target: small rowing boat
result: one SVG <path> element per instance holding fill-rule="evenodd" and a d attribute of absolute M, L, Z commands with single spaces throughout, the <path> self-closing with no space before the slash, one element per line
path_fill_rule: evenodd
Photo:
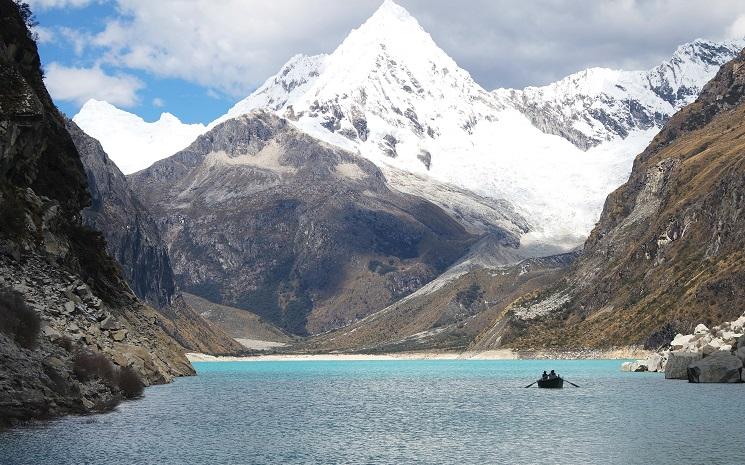
<path fill-rule="evenodd" d="M 543 388 L 558 389 L 563 388 L 563 384 L 564 382 L 563 378 L 559 377 L 554 377 L 556 378 L 539 379 L 537 382 L 539 388 Z"/>

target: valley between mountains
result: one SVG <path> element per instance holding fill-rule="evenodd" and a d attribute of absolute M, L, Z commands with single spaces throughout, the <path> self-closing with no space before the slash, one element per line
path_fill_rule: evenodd
<path fill-rule="evenodd" d="M 745 39 L 719 43 L 699 39 L 679 47 L 666 62 L 643 72 L 590 68 L 543 87 L 485 90 L 454 62 L 406 10 L 389 0 L 329 54 L 292 57 L 279 72 L 211 124 L 186 124 L 167 114 L 152 124 L 102 101 L 89 100 L 71 120 L 57 110 L 45 87 L 36 45 L 13 1 L 0 0 L 0 149 L 0 308 L 18 322 L 0 330 L 0 410 L 4 423 L 108 409 L 131 394 L 123 381 L 131 370 L 142 387 L 193 374 L 185 352 L 216 355 L 427 352 L 655 349 L 702 323 L 711 326 L 738 318 L 745 307 L 745 54 Z M 23 319 L 30 321 L 33 337 L 24 340 Z"/>

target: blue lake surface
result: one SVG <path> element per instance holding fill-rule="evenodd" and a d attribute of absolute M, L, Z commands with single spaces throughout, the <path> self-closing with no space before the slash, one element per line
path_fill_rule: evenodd
<path fill-rule="evenodd" d="M 120 405 L 115 412 L 87 417 L 72 417 L 0 433 L 0 465 L 129 464 L 136 465 L 163 464 L 557 464 L 742 464 L 745 459 L 745 444 L 742 431 L 745 408 L 745 385 L 692 385 L 682 381 L 666 381 L 661 374 L 619 372 L 620 361 L 541 361 L 308 361 L 195 363 L 199 376 L 180 379 L 173 384 L 148 388 L 144 399 Z M 543 369 L 553 369 L 582 387 L 559 390 L 524 389 Z"/>

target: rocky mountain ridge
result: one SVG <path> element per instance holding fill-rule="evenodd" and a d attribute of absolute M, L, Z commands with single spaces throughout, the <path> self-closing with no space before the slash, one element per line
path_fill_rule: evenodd
<path fill-rule="evenodd" d="M 121 266 L 125 277 L 137 296 L 155 306 L 162 307 L 170 304 L 175 294 L 176 289 L 170 262 L 166 248 L 161 239 L 157 226 L 143 205 L 134 196 L 125 177 L 103 150 L 99 142 L 86 134 L 73 121 L 67 120 L 66 126 L 80 155 L 86 174 L 92 204 L 83 210 L 83 220 L 86 225 L 104 235 L 109 253 Z"/>
<path fill-rule="evenodd" d="M 545 132 L 562 136 L 578 147 L 585 150 L 617 138 L 627 138 L 630 133 L 641 130 L 660 129 L 673 114 L 694 101 L 703 87 L 722 65 L 738 54 L 745 45 L 745 40 L 722 42 L 718 43 L 700 39 L 679 46 L 670 59 L 647 71 L 626 71 L 601 68 L 591 68 L 571 75 L 555 83 L 540 87 L 530 87 L 521 90 L 507 89 L 496 89 L 495 93 L 512 101 L 534 124 Z"/>
<path fill-rule="evenodd" d="M 356 155 L 317 140 L 297 130 L 288 121 L 270 113 L 260 111 L 219 124 L 185 150 L 130 177 L 132 187 L 159 222 L 171 256 L 177 282 L 182 289 L 217 303 L 253 310 L 266 319 L 295 334 L 315 333 L 350 323 L 418 289 L 458 259 L 476 239 L 438 207 L 422 199 L 391 190 L 375 165 Z M 517 235 L 502 229 L 497 236 L 504 246 L 516 247 Z"/>
<path fill-rule="evenodd" d="M 291 350 L 308 351 L 344 351 L 348 352 L 381 353 L 413 351 L 464 351 L 470 348 L 515 299 L 524 294 L 554 282 L 564 275 L 577 254 L 571 253 L 556 256 L 527 259 L 515 265 L 496 267 L 476 266 L 455 275 L 442 275 L 414 293 L 355 323 L 331 332 L 316 336 L 293 346 Z"/>
<path fill-rule="evenodd" d="M 90 206 L 83 210 L 83 222 L 92 229 L 101 232 L 105 238 L 108 252 L 121 267 L 125 278 L 133 291 L 138 297 L 156 307 L 169 321 L 163 324 L 164 330 L 188 350 L 216 355 L 242 353 L 243 347 L 222 331 L 202 318 L 197 310 L 178 293 L 168 252 L 157 225 L 150 213 L 136 197 L 125 177 L 103 150 L 99 142 L 86 134 L 72 121 L 66 120 L 66 126 L 80 154 L 85 169 L 92 200 Z"/>

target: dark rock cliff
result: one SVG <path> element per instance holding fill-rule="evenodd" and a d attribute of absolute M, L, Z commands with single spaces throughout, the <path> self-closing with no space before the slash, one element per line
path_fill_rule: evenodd
<path fill-rule="evenodd" d="M 158 220 L 170 251 L 177 282 L 182 289 L 217 303 L 249 309 L 294 334 L 317 333 L 355 321 L 420 288 L 462 255 L 474 238 L 439 208 L 428 202 L 389 189 L 381 172 L 367 160 L 323 143 L 295 129 L 288 121 L 261 111 L 220 124 L 183 151 L 129 177 L 134 191 Z"/>
<path fill-rule="evenodd" d="M 745 53 L 723 66 L 714 79 L 707 84 L 696 101 L 673 116 L 644 152 L 636 158 L 629 180 L 607 198 L 601 218 L 585 245 L 584 252 L 566 279 L 538 293 L 525 297 L 512 306 L 510 325 L 505 325 L 504 338 L 517 346 L 600 346 L 643 344 L 665 329 L 689 333 L 697 323 L 716 324 L 739 317 L 745 306 L 745 96 Z"/>
<path fill-rule="evenodd" d="M 91 205 L 83 210 L 83 222 L 92 229 L 101 232 L 106 240 L 108 253 L 121 265 L 124 276 L 137 296 L 149 303 L 160 308 L 171 303 L 176 290 L 169 257 L 166 248 L 161 239 L 155 222 L 145 208 L 134 196 L 124 175 L 108 157 L 98 141 L 85 133 L 73 122 L 68 119 L 66 125 L 78 151 L 86 173 L 89 191 L 91 195 Z"/>
<path fill-rule="evenodd" d="M 194 373 L 181 347 L 161 329 L 162 317 L 136 299 L 121 276 L 117 265 L 106 253 L 103 237 L 83 226 L 80 211 L 89 204 L 85 173 L 75 146 L 66 129 L 64 119 L 55 107 L 43 84 L 37 49 L 16 4 L 10 0 L 0 0 L 0 295 L 0 314 L 0 426 L 20 420 L 111 408 L 120 397 L 129 395 L 116 380 L 131 372 L 146 384 L 167 382 L 174 377 Z M 95 370 L 83 361 L 97 360 Z"/>

